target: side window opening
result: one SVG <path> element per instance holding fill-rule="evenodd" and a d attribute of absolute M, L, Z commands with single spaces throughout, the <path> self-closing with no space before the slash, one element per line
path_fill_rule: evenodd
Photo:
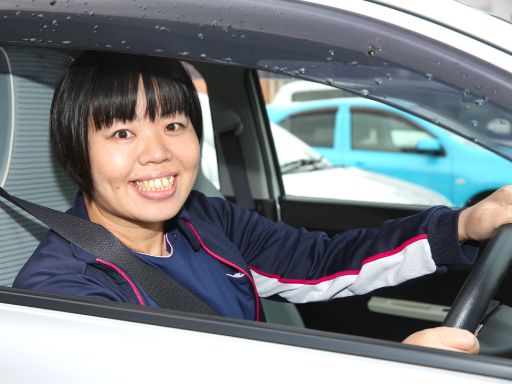
<path fill-rule="evenodd" d="M 426 186 L 420 175 L 413 172 L 406 174 L 395 171 L 395 167 L 402 168 L 404 164 L 399 160 L 400 152 L 415 152 L 419 141 L 425 138 L 435 138 L 411 120 L 386 110 L 387 106 L 352 93 L 325 85 L 260 71 L 259 75 L 279 164 L 285 194 L 289 196 L 359 202 L 426 205 L 451 205 L 450 196 L 444 195 L 433 186 Z M 375 152 L 398 152 L 395 158 L 383 163 L 375 156 L 368 156 L 353 149 L 371 149 Z M 349 110 L 353 113 L 352 119 Z"/>

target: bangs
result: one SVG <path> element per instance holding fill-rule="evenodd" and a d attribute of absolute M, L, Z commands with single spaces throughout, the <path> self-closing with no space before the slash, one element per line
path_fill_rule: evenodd
<path fill-rule="evenodd" d="M 153 121 L 158 117 L 165 117 L 180 113 L 186 115 L 192 122 L 197 121 L 197 97 L 195 90 L 191 91 L 190 85 L 183 81 L 182 76 L 177 76 L 176 69 L 163 65 L 159 68 L 143 68 L 133 65 L 128 68 L 116 66 L 116 68 L 100 68 L 94 77 L 94 85 L 90 96 L 89 113 L 96 130 L 107 129 L 111 127 L 115 121 L 127 122 L 132 121 L 137 117 L 136 112 L 137 98 L 139 94 L 139 88 L 142 84 L 146 101 L 146 108 L 145 117 Z M 184 68 L 180 65 L 179 72 L 185 72 Z"/>

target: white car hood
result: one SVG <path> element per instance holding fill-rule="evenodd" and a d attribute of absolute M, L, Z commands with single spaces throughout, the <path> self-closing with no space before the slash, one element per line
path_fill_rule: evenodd
<path fill-rule="evenodd" d="M 452 203 L 442 195 L 436 192 L 418 185 L 383 175 L 366 171 L 352 167 L 334 167 L 307 172 L 299 172 L 284 174 L 283 181 L 286 195 L 360 201 L 371 201 L 388 203 L 430 205 L 452 205 Z"/>

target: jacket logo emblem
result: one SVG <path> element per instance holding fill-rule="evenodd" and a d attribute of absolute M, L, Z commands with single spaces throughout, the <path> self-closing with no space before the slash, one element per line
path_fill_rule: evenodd
<path fill-rule="evenodd" d="M 240 272 L 236 272 L 238 273 L 231 274 L 227 273 L 226 275 L 234 278 L 243 278 L 245 275 L 242 273 Z"/>

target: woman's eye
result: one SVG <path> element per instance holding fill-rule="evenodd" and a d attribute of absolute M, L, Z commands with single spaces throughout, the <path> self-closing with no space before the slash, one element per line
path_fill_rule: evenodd
<path fill-rule="evenodd" d="M 178 129 L 183 128 L 183 124 L 179 123 L 171 123 L 166 126 L 166 131 L 170 132 L 174 132 L 180 130 Z"/>
<path fill-rule="evenodd" d="M 112 135 L 115 137 L 121 139 L 127 139 L 133 136 L 133 135 L 130 131 L 126 130 L 118 130 Z"/>

